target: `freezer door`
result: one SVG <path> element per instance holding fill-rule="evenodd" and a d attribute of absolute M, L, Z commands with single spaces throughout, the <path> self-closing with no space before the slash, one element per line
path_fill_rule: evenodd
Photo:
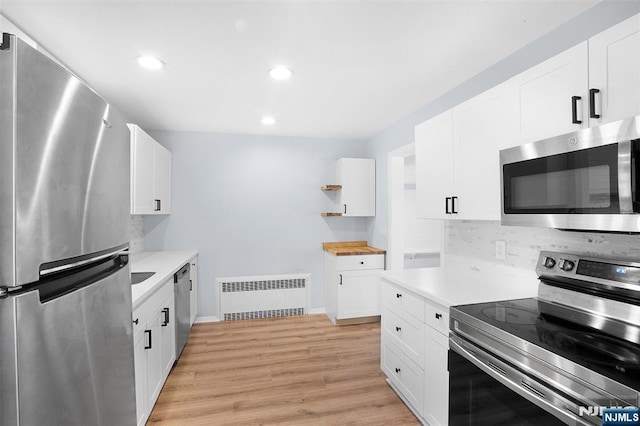
<path fill-rule="evenodd" d="M 38 290 L 0 300 L 0 312 L 13 311 L 16 329 L 14 336 L 6 327 L 0 328 L 0 357 L 12 361 L 16 374 L 5 371 L 0 379 L 5 388 L 15 382 L 17 389 L 4 395 L 17 395 L 17 399 L 2 403 L 18 408 L 13 410 L 7 405 L 8 413 L 0 413 L 0 425 L 83 425 L 136 425 L 134 367 L 130 285 L 128 265 L 89 285 L 42 303 Z M 7 418 L 12 412 L 18 412 L 18 420 Z M 109 271 L 99 271 L 92 276 L 108 275 Z"/>
<path fill-rule="evenodd" d="M 119 114 L 82 82 L 47 57 L 23 43 L 16 43 L 15 86 L 15 254 L 16 276 L 14 286 L 38 280 L 39 266 L 44 263 L 81 256 L 122 245 L 128 241 L 129 199 L 129 131 Z"/>

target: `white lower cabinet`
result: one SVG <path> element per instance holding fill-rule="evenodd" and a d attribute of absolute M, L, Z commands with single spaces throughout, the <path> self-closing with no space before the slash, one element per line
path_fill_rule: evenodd
<path fill-rule="evenodd" d="M 381 283 L 382 316 L 381 349 L 381 367 L 393 388 L 419 419 L 431 426 L 448 424 L 448 390 L 449 382 L 447 362 L 448 354 L 448 309 L 406 289 L 396 285 L 382 278 Z"/>
<path fill-rule="evenodd" d="M 378 272 L 384 269 L 384 254 L 353 255 L 339 256 L 324 252 L 324 261 L 325 303 L 326 314 L 334 324 L 339 324 L 339 321 L 380 315 L 380 286 Z"/>
<path fill-rule="evenodd" d="M 197 256 L 191 260 L 190 271 L 190 324 L 193 325 L 196 319 L 198 311 L 198 258 Z"/>
<path fill-rule="evenodd" d="M 448 353 L 449 345 L 449 340 L 448 336 L 431 327 L 427 327 L 427 339 L 426 344 L 428 349 L 426 354 L 425 365 L 427 370 L 427 374 L 428 385 L 425 390 L 425 409 L 424 416 L 430 426 L 446 426 L 448 422 L 449 394 Z"/>
<path fill-rule="evenodd" d="M 175 306 L 173 282 L 169 279 L 141 305 L 136 308 L 133 314 L 135 373 L 137 421 L 138 426 L 145 424 L 150 414 L 171 369 L 175 361 Z"/>

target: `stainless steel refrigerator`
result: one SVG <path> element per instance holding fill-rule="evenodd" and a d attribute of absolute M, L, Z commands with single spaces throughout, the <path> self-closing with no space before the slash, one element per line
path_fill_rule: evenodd
<path fill-rule="evenodd" d="M 128 257 L 124 252 L 128 247 L 129 193 L 129 133 L 124 121 L 112 107 L 86 85 L 55 62 L 12 35 L 3 34 L 0 49 L 0 426 L 61 425 L 134 425 L 136 420 L 130 283 Z"/>

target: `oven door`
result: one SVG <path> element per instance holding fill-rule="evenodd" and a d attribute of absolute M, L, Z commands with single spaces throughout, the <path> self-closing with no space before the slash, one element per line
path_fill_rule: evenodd
<path fill-rule="evenodd" d="M 559 392 L 533 379 L 517 368 L 477 346 L 452 334 L 450 339 L 449 362 L 449 425 L 454 426 L 513 425 L 532 426 L 543 425 L 548 426 L 569 424 L 574 425 L 600 425 L 600 417 L 580 417 L 571 411 L 579 412 L 577 405 Z"/>

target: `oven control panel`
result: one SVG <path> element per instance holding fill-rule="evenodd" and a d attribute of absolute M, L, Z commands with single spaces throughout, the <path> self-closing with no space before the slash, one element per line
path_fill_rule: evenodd
<path fill-rule="evenodd" d="M 567 253 L 541 251 L 536 270 L 538 276 L 557 277 L 570 277 L 586 281 L 604 281 L 639 285 L 638 290 L 640 290 L 640 263 L 615 259 L 596 258 Z"/>

